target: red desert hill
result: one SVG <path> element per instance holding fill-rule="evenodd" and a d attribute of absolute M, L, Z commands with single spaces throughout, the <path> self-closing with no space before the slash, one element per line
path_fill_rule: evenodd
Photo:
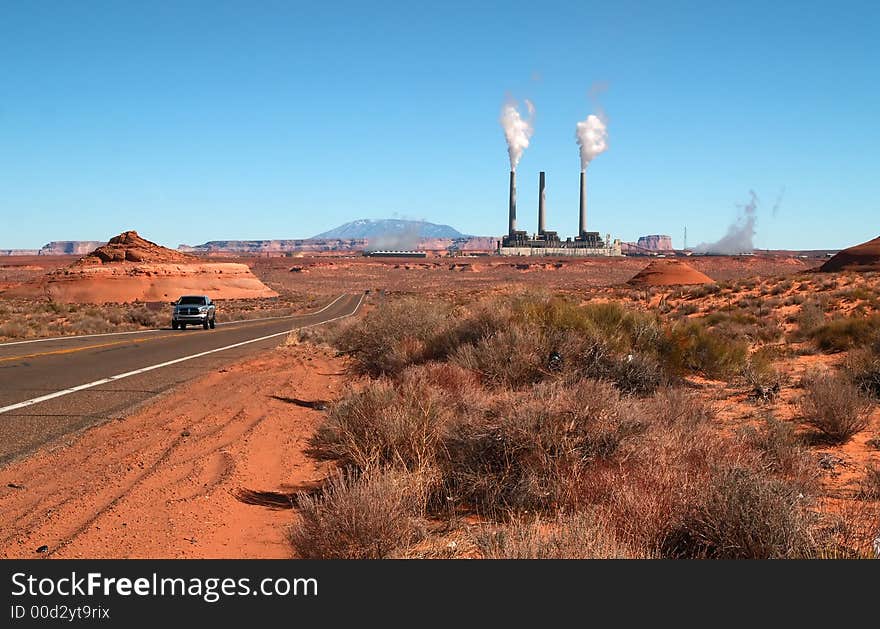
<path fill-rule="evenodd" d="M 880 270 L 880 236 L 872 240 L 854 246 L 839 252 L 819 268 L 821 272 L 833 272 L 845 270 L 864 271 L 875 271 Z"/>
<path fill-rule="evenodd" d="M 633 277 L 627 284 L 635 286 L 656 286 L 689 285 L 715 283 L 711 278 L 683 262 L 676 260 L 663 259 L 653 261 Z"/>

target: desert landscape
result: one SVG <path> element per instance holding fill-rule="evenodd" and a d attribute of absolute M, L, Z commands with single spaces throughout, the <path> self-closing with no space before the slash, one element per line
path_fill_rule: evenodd
<path fill-rule="evenodd" d="M 880 560 L 880 236 L 877 66 L 879 9 L 870 2 L 815 12 L 794 3 L 559 3 L 388 4 L 252 3 L 12 3 L 4 9 L 0 51 L 15 62 L 5 74 L 0 135 L 0 557 L 28 583 L 12 582 L 11 619 L 51 616 L 66 595 L 51 574 L 70 566 L 104 576 L 104 593 L 77 600 L 127 621 L 184 623 L 177 610 L 189 607 L 202 624 L 241 624 L 262 616 L 294 618 L 403 600 L 423 609 L 446 590 L 464 593 L 460 608 L 526 591 L 543 621 L 581 603 L 583 585 L 601 601 L 614 589 L 624 610 L 657 606 L 630 604 L 635 588 L 719 607 L 761 591 L 781 608 L 814 589 L 827 562 L 781 562 L 804 583 L 751 563 L 768 585 L 749 575 L 729 587 L 703 571 L 736 577 L 730 560 Z M 230 593 L 176 592 L 185 575 L 196 589 L 247 575 L 255 586 Z M 299 561 L 100 562 L 105 559 L 278 559 Z M 852 599 L 871 578 L 835 579 Z M 563 563 L 501 559 L 637 560 L 622 562 Z M 698 566 L 691 581 L 671 575 Z M 138 593 L 139 570 L 151 591 Z M 383 559 L 475 560 L 392 562 Z"/>
<path fill-rule="evenodd" d="M 1 556 L 10 557 L 597 558 L 847 558 L 876 556 L 880 530 L 880 263 L 877 240 L 829 258 L 778 255 L 645 257 L 519 260 L 484 254 L 405 259 L 341 255 L 312 257 L 211 255 L 210 262 L 143 244 L 130 233 L 82 258 L 4 258 L 0 330 L 8 343 L 57 332 L 74 336 L 94 331 L 73 321 L 82 310 L 113 310 L 119 322 L 106 322 L 105 332 L 165 326 L 164 311 L 145 318 L 154 291 L 142 281 L 168 282 L 168 271 L 155 273 L 155 265 L 193 265 L 212 283 L 217 273 L 202 273 L 206 265 L 224 265 L 235 296 L 242 276 L 265 287 L 263 296 L 218 300 L 238 316 L 294 316 L 346 292 L 362 294 L 356 316 L 291 331 L 276 348 L 224 362 L 111 420 L 103 417 L 0 466 Z M 83 295 L 105 295 L 122 274 L 144 293 L 115 289 L 115 301 L 83 303 Z M 122 264 L 108 276 L 87 271 Z M 76 290 L 50 288 L 78 282 Z"/>

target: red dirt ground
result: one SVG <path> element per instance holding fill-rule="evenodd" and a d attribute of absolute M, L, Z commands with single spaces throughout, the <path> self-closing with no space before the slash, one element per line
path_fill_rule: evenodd
<path fill-rule="evenodd" d="M 312 346 L 287 347 L 225 368 L 178 388 L 125 419 L 107 422 L 0 470 L 0 558 L 39 557 L 35 549 L 48 544 L 50 557 L 283 558 L 291 556 L 284 529 L 292 520 L 291 510 L 246 503 L 236 497 L 243 490 L 253 491 L 251 502 L 261 502 L 262 491 L 288 494 L 316 483 L 327 475 L 326 467 L 303 452 L 322 414 L 272 397 L 276 396 L 309 400 L 337 398 L 343 385 L 342 360 Z"/>

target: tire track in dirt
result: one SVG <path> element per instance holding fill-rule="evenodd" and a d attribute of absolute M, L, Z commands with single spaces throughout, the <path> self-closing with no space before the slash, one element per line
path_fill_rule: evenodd
<path fill-rule="evenodd" d="M 313 483 L 326 475 L 326 465 L 305 455 L 306 443 L 323 415 L 320 411 L 285 403 L 273 397 L 278 395 L 306 399 L 334 399 L 342 389 L 344 364 L 330 352 L 305 345 L 283 348 L 221 369 L 189 382 L 123 420 L 97 426 L 52 449 L 13 463 L 0 471 L 0 557 L 288 557 L 290 553 L 283 532 L 291 514 L 240 502 L 233 493 L 242 487 L 284 491 L 289 487 Z M 50 547 L 45 555 L 34 553 L 42 544 Z M 10 482 L 25 489 L 6 488 Z"/>

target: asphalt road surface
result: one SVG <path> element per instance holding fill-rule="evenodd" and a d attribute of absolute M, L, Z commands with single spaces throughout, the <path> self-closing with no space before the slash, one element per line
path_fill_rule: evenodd
<path fill-rule="evenodd" d="M 277 346 L 290 330 L 324 323 L 352 315 L 360 305 L 363 295 L 342 295 L 312 313 L 268 320 L 231 322 L 206 331 L 200 327 L 174 331 L 169 329 L 117 334 L 84 336 L 0 344 L 0 466 L 61 437 L 109 419 L 120 418 L 132 408 L 175 385 L 248 355 Z"/>

